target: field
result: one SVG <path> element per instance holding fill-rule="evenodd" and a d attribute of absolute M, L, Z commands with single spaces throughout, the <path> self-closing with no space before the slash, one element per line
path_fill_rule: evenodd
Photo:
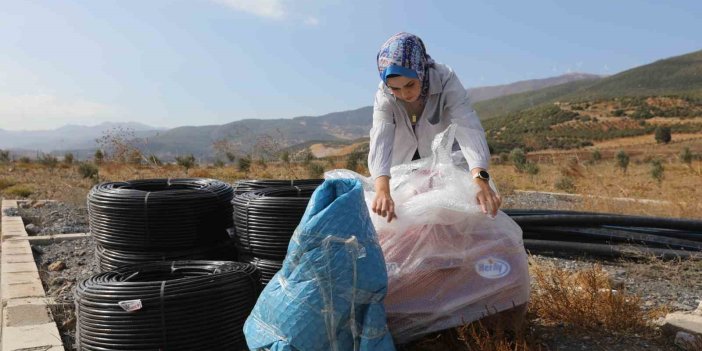
<path fill-rule="evenodd" d="M 664 290 L 696 291 L 694 284 L 702 282 L 701 261 L 664 262 L 648 258 L 642 262 L 600 262 L 554 263 L 545 257 L 532 256 L 531 271 L 534 282 L 526 323 L 513 334 L 498 327 L 486 328 L 478 323 L 435 335 L 405 346 L 404 350 L 539 350 L 588 348 L 627 350 L 674 350 L 654 325 L 655 320 L 676 308 L 669 305 L 677 296 L 655 300 L 655 295 Z M 702 215 L 702 203 L 698 200 L 702 195 L 702 143 L 697 134 L 675 137 L 669 144 L 656 144 L 651 135 L 611 140 L 590 147 L 572 150 L 544 150 L 527 154 L 525 162 L 533 166 L 520 169 L 512 160 L 495 157 L 491 170 L 498 189 L 504 198 L 515 196 L 521 191 L 533 191 L 567 193 L 580 198 L 576 210 L 699 219 Z M 178 165 L 135 164 L 106 161 L 97 166 L 94 173 L 83 164 L 62 162 L 16 161 L 0 164 L 0 194 L 6 198 L 53 199 L 84 207 L 88 190 L 98 182 L 148 178 L 209 177 L 232 183 L 237 180 L 272 178 L 281 179 L 319 177 L 322 171 L 338 168 L 353 168 L 362 173 L 366 172 L 364 159 L 355 158 L 313 159 L 302 162 L 253 161 L 248 164 L 191 165 L 188 169 Z M 631 291 L 613 294 L 612 271 L 627 269 Z M 616 155 L 622 149 L 630 158 L 626 168 L 622 166 Z M 679 277 L 655 289 L 650 286 L 669 277 Z M 693 154 L 688 163 L 681 155 L 686 148 Z M 657 159 L 662 169 L 656 176 L 653 171 Z M 647 289 L 660 291 L 651 294 Z"/>

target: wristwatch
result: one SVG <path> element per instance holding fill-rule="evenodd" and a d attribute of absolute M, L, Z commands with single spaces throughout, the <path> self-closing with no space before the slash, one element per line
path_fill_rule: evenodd
<path fill-rule="evenodd" d="M 490 177 L 489 173 L 487 171 L 483 170 L 481 170 L 473 176 L 474 179 L 477 178 L 482 180 L 489 181 Z"/>

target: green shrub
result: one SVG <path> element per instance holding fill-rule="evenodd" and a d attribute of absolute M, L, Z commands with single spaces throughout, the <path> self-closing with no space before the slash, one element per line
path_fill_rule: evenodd
<path fill-rule="evenodd" d="M 322 178 L 324 174 L 324 167 L 320 164 L 314 162 L 310 162 L 307 167 L 310 179 L 311 178 Z"/>
<path fill-rule="evenodd" d="M 32 193 L 33 195 L 33 190 L 29 187 L 26 185 L 22 185 L 18 184 L 9 187 L 4 190 L 4 194 L 7 196 L 14 196 L 18 197 L 23 198 L 29 197 Z"/>
<path fill-rule="evenodd" d="M 9 150 L 0 150 L 0 163 L 5 163 L 10 161 L 10 154 Z"/>
<path fill-rule="evenodd" d="M 346 167 L 346 169 L 354 171 L 357 171 L 359 163 L 363 155 L 359 152 L 354 152 L 350 154 L 349 155 L 347 159 Z"/>
<path fill-rule="evenodd" d="M 280 160 L 285 164 L 289 164 L 290 162 L 290 156 L 289 151 L 282 151 L 280 155 Z"/>
<path fill-rule="evenodd" d="M 651 162 L 651 174 L 652 178 L 658 182 L 660 184 L 663 179 L 664 175 L 664 168 L 661 161 L 657 159 Z"/>
<path fill-rule="evenodd" d="M 567 176 L 563 177 L 558 178 L 555 184 L 556 189 L 567 192 L 568 193 L 573 193 L 576 191 L 576 187 L 574 182 L 572 178 Z"/>
<path fill-rule="evenodd" d="M 68 165 L 72 165 L 74 161 L 74 155 L 71 153 L 69 152 L 65 154 L 63 159 L 64 163 Z"/>
<path fill-rule="evenodd" d="M 592 154 L 592 160 L 595 162 L 600 161 L 602 157 L 602 156 L 599 150 L 597 149 L 595 149 Z"/>
<path fill-rule="evenodd" d="M 686 165 L 691 166 L 692 161 L 694 157 L 693 153 L 690 151 L 689 147 L 686 147 L 681 153 L 680 158 L 682 162 L 688 164 Z"/>
<path fill-rule="evenodd" d="M 509 154 L 505 152 L 503 152 L 499 154 L 499 159 L 501 163 L 507 163 L 505 162 L 509 161 Z"/>
<path fill-rule="evenodd" d="M 146 161 L 151 164 L 156 166 L 160 166 L 164 163 L 154 154 L 151 154 L 146 157 Z"/>
<path fill-rule="evenodd" d="M 43 154 L 38 156 L 37 162 L 49 168 L 54 168 L 56 167 L 58 163 L 58 159 L 54 156 L 50 154 Z"/>
<path fill-rule="evenodd" d="M 94 154 L 94 162 L 99 165 L 100 164 L 103 162 L 106 156 L 104 152 L 102 150 L 98 149 L 97 149 Z"/>
<path fill-rule="evenodd" d="M 79 175 L 80 174 L 84 179 L 88 178 L 95 179 L 97 180 L 99 176 L 99 170 L 97 166 L 91 163 L 85 162 L 83 164 L 82 162 L 78 168 Z"/>
<path fill-rule="evenodd" d="M 219 168 L 220 168 L 224 167 L 225 163 L 220 159 L 215 159 L 214 164 L 213 162 L 214 167 Z"/>
<path fill-rule="evenodd" d="M 623 116 L 625 115 L 625 111 L 621 109 L 617 109 L 612 112 L 612 115 L 618 117 Z"/>
<path fill-rule="evenodd" d="M 514 148 L 510 153 L 509 157 L 510 159 L 513 163 L 515 167 L 519 172 L 523 172 L 525 169 L 527 162 L 526 155 L 523 149 L 519 148 Z"/>
<path fill-rule="evenodd" d="M 176 157 L 176 162 L 179 166 L 183 167 L 187 175 L 188 170 L 191 168 L 195 167 L 197 163 L 195 158 L 194 155 L 190 154 L 189 155 L 177 156 Z"/>
<path fill-rule="evenodd" d="M 629 156 L 624 150 L 621 150 L 616 154 L 617 164 L 622 170 L 625 175 L 629 164 L 630 158 Z"/>
<path fill-rule="evenodd" d="M 25 156 L 21 156 L 18 161 L 23 164 L 28 164 L 32 162 L 32 161 L 29 157 Z"/>
<path fill-rule="evenodd" d="M 638 108 L 631 116 L 635 119 L 646 119 L 654 117 L 654 116 L 648 109 L 644 108 Z"/>
<path fill-rule="evenodd" d="M 658 126 L 655 130 L 655 139 L 657 143 L 662 143 L 666 144 L 670 142 L 672 140 L 671 129 L 670 127 L 662 126 Z"/>
<path fill-rule="evenodd" d="M 525 166 L 524 170 L 527 174 L 531 175 L 535 175 L 539 173 L 540 169 L 537 164 L 532 162 L 528 162 Z"/>
<path fill-rule="evenodd" d="M 242 172 L 247 172 L 250 170 L 251 162 L 251 158 L 248 156 L 244 157 L 242 157 L 238 159 L 238 170 Z"/>

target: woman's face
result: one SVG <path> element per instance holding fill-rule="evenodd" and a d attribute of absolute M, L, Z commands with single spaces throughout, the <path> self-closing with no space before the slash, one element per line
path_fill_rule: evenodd
<path fill-rule="evenodd" d="M 396 76 L 394 77 L 388 78 L 386 83 L 389 88 L 391 92 L 395 97 L 407 102 L 413 102 L 417 101 L 421 93 L 421 83 L 418 79 L 414 78 L 410 78 L 402 76 Z"/>

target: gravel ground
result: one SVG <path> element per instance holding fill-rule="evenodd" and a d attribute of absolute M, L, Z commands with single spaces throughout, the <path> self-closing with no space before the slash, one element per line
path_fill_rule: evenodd
<path fill-rule="evenodd" d="M 74 291 L 77 283 L 100 272 L 95 253 L 95 241 L 91 238 L 85 238 L 46 245 L 32 245 L 32 249 L 47 296 L 55 299 L 57 306 L 53 311 L 64 344 L 67 350 L 73 350 L 75 339 Z M 52 264 L 61 266 L 65 268 L 55 270 L 49 269 Z"/>
<path fill-rule="evenodd" d="M 76 207 L 60 202 L 33 203 L 27 202 L 22 202 L 20 206 L 18 213 L 22 217 L 27 230 L 28 234 L 33 235 L 67 234 L 70 233 L 84 233 L 89 231 L 88 218 L 88 213 L 86 207 Z"/>
<path fill-rule="evenodd" d="M 547 209 L 570 210 L 574 209 L 580 200 L 576 198 L 561 197 L 550 194 L 536 193 L 517 193 L 513 195 L 504 196 L 503 201 L 502 208 L 537 209 Z"/>
<path fill-rule="evenodd" d="M 650 261 L 605 261 L 574 257 L 550 257 L 534 255 L 536 262 L 552 263 L 559 267 L 571 270 L 585 269 L 598 262 L 611 275 L 613 280 L 631 292 L 641 296 L 645 308 L 669 307 L 671 311 L 695 309 L 702 299 L 702 263 Z M 74 289 L 77 282 L 99 272 L 95 252 L 95 244 L 92 238 L 46 245 L 32 245 L 46 291 L 60 303 L 64 303 L 63 310 L 55 311 L 65 345 L 73 345 L 73 331 L 76 323 L 72 311 Z M 563 326 L 535 326 L 535 332 L 549 350 L 678 350 L 669 338 L 661 337 L 653 339 L 634 336 L 596 335 L 570 335 L 564 332 Z M 87 232 L 87 211 L 83 208 L 77 208 L 61 203 L 48 203 L 40 207 L 19 209 L 19 214 L 41 228 L 41 234 Z M 530 194 L 505 197 L 505 207 L 518 208 L 552 208 L 567 209 L 572 207 L 572 203 L 563 202 L 548 195 L 542 196 Z M 65 268 L 57 271 L 49 271 L 49 265 L 63 261 Z"/>

